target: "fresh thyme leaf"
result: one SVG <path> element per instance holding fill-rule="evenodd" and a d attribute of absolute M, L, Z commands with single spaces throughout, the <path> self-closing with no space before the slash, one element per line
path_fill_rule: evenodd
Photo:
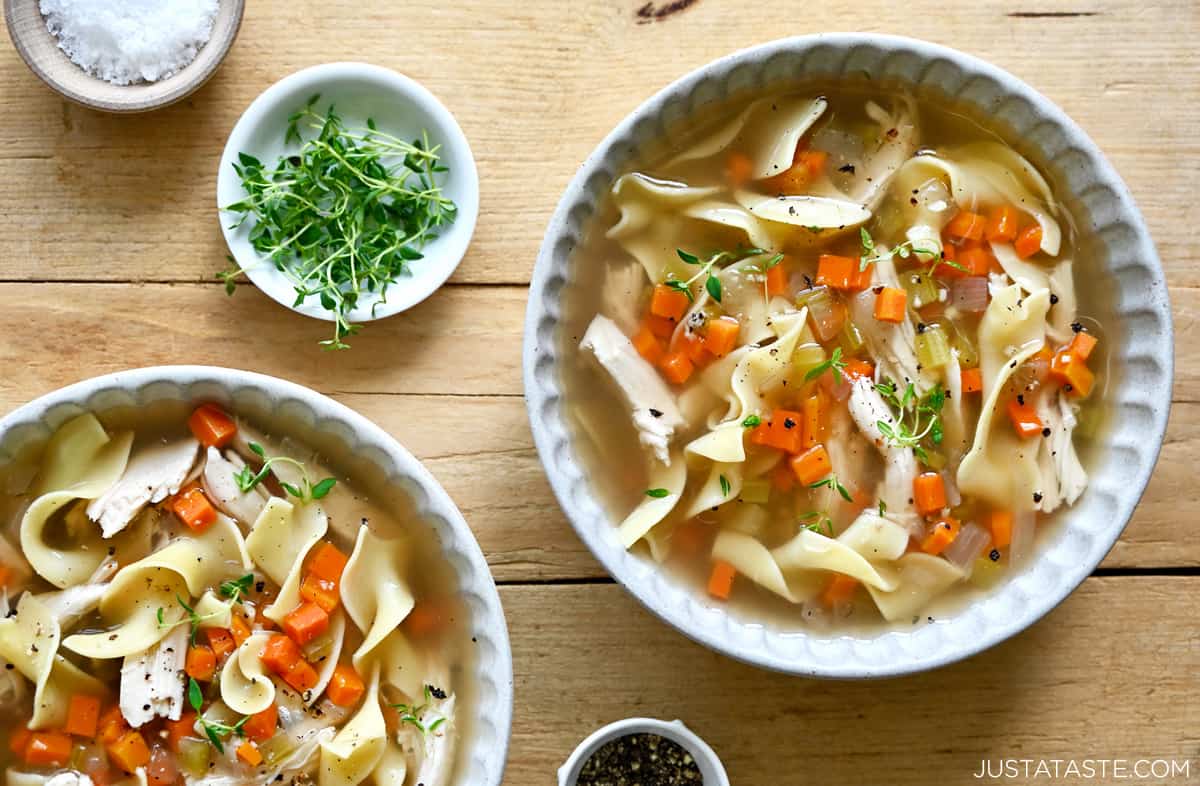
<path fill-rule="evenodd" d="M 671 493 L 665 488 L 653 488 L 645 491 L 646 496 L 653 498 L 664 498 Z"/>
<path fill-rule="evenodd" d="M 188 686 L 188 700 L 191 707 L 198 713 L 203 705 L 203 693 L 197 681 L 193 678 L 189 677 Z"/>
<path fill-rule="evenodd" d="M 676 251 L 679 258 L 687 264 L 692 265 L 697 265 L 701 264 L 701 260 L 697 256 L 677 248 Z"/>
<path fill-rule="evenodd" d="M 705 287 L 710 296 L 720 304 L 722 297 L 722 287 L 720 279 L 710 273 L 706 280 Z"/>
<path fill-rule="evenodd" d="M 879 516 L 885 515 L 887 509 L 886 504 L 881 498 L 878 503 Z"/>
<path fill-rule="evenodd" d="M 224 749 L 223 744 L 215 729 L 210 725 L 206 723 L 202 723 L 202 727 L 204 728 L 206 735 L 213 746 L 219 753 L 224 754 Z"/>
<path fill-rule="evenodd" d="M 303 492 L 295 486 L 286 482 L 280 481 L 280 486 L 290 495 L 298 498 L 302 497 Z"/>
<path fill-rule="evenodd" d="M 312 491 L 312 498 L 318 500 L 324 498 L 334 487 L 336 483 L 335 479 L 330 477 L 322 480 L 313 486 Z"/>
<path fill-rule="evenodd" d="M 263 447 L 259 444 L 254 442 L 247 442 L 248 446 L 250 450 L 261 457 L 265 457 L 265 451 Z"/>
<path fill-rule="evenodd" d="M 830 357 L 807 372 L 805 376 L 805 381 L 811 381 L 818 378 L 828 370 L 833 374 L 835 381 L 839 383 L 843 381 L 843 371 L 848 364 L 842 358 L 842 347 L 835 347 Z"/>
<path fill-rule="evenodd" d="M 371 119 L 365 128 L 350 128 L 332 107 L 324 114 L 316 113 L 313 101 L 289 115 L 284 134 L 284 144 L 300 146 L 270 166 L 243 152 L 233 165 L 246 196 L 222 209 L 236 217 L 235 226 L 248 225 L 248 240 L 266 264 L 280 271 L 294 287 L 297 306 L 314 297 L 334 317 L 333 337 L 319 343 L 329 349 L 347 349 L 346 339 L 360 329 L 349 321 L 351 313 L 369 297 L 385 303 L 389 288 L 412 273 L 412 263 L 422 258 L 422 249 L 456 219 L 458 208 L 437 182 L 446 169 L 439 146 L 431 145 L 427 134 L 409 142 L 379 130 Z M 230 293 L 243 269 L 235 265 L 219 275 Z"/>
<path fill-rule="evenodd" d="M 254 574 L 247 574 L 235 580 L 230 580 L 223 582 L 219 585 L 219 593 L 223 596 L 230 599 L 236 603 L 241 603 L 243 598 L 248 592 L 254 581 Z"/>
<path fill-rule="evenodd" d="M 818 534 L 828 533 L 828 537 L 833 537 L 834 534 L 832 521 L 826 512 L 813 510 L 805 513 L 800 516 L 801 522 L 809 522 L 801 525 L 803 529 L 807 529 Z"/>
<path fill-rule="evenodd" d="M 694 297 L 688 284 L 682 281 L 675 279 L 668 279 L 663 283 L 670 288 L 683 293 L 690 302 L 694 301 Z"/>
<path fill-rule="evenodd" d="M 279 480 L 281 487 L 289 494 L 304 502 L 321 499 L 328 495 L 337 482 L 334 478 L 326 478 L 313 486 L 303 463 L 286 456 L 267 457 L 263 448 L 255 443 L 249 443 L 250 449 L 265 460 L 261 468 L 257 473 L 252 472 L 246 465 L 233 473 L 233 477 L 240 491 L 244 493 L 249 492 L 265 480 L 275 464 L 288 464 L 300 470 L 302 478 L 301 487 Z"/>
<path fill-rule="evenodd" d="M 156 615 L 157 623 L 160 628 L 165 625 L 164 620 L 164 610 L 162 607 L 158 607 L 156 611 Z"/>
<path fill-rule="evenodd" d="M 753 428 L 759 426 L 762 422 L 760 416 L 753 414 L 746 417 L 741 424 L 744 428 Z"/>
<path fill-rule="evenodd" d="M 865 254 L 870 255 L 875 251 L 875 245 L 872 237 L 865 227 L 860 227 L 860 239 L 862 248 Z"/>
<path fill-rule="evenodd" d="M 829 476 L 821 480 L 809 484 L 809 488 L 817 489 L 815 488 L 827 487 L 834 490 L 847 502 L 853 502 L 853 498 L 849 491 L 839 480 L 835 474 L 830 474 Z"/>
<path fill-rule="evenodd" d="M 764 265 L 764 270 L 770 270 L 782 262 L 784 258 L 784 254 L 778 253 L 769 259 Z"/>
<path fill-rule="evenodd" d="M 441 726 L 445 723 L 446 719 L 445 716 L 437 719 L 427 726 L 427 731 L 430 733 L 434 732 Z"/>
<path fill-rule="evenodd" d="M 727 497 L 730 495 L 731 487 L 730 482 L 723 473 L 719 477 L 719 482 L 723 497 Z"/>

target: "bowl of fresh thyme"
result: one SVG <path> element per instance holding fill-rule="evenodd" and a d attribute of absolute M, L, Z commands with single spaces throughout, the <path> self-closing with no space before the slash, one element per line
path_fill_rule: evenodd
<path fill-rule="evenodd" d="M 478 216 L 479 179 L 468 141 L 452 115 L 428 90 L 409 78 L 383 67 L 359 63 L 332 63 L 304 69 L 272 85 L 253 102 L 234 127 L 221 158 L 217 187 L 219 218 L 230 252 L 230 266 L 218 274 L 231 295 L 243 275 L 271 298 L 301 314 L 333 322 L 331 336 L 320 343 L 329 349 L 344 349 L 363 323 L 398 313 L 424 300 L 448 279 L 466 252 Z"/>

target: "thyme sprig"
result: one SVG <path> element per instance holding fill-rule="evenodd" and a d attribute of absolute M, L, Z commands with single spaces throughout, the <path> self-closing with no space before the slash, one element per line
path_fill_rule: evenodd
<path fill-rule="evenodd" d="M 279 482 L 286 492 L 304 502 L 319 500 L 327 496 L 336 484 L 336 479 L 330 477 L 313 484 L 303 463 L 286 456 L 267 457 L 264 448 L 257 443 L 249 442 L 248 446 L 251 451 L 265 460 L 258 472 L 252 471 L 249 466 L 244 466 L 232 474 L 240 491 L 245 494 L 258 486 L 270 473 L 272 466 L 279 464 L 289 464 L 297 468 L 301 473 L 301 486 L 297 487 L 281 480 Z"/>
<path fill-rule="evenodd" d="M 830 537 L 834 537 L 833 523 L 831 517 L 824 511 L 812 510 L 800 515 L 801 528 L 809 530 L 818 534 L 826 534 Z"/>
<path fill-rule="evenodd" d="M 836 474 L 831 474 L 825 478 L 809 484 L 809 489 L 816 489 L 826 487 L 836 491 L 846 502 L 853 502 L 853 497 L 845 486 L 841 483 Z"/>
<path fill-rule="evenodd" d="M 205 621 L 216 617 L 221 612 L 215 612 L 205 615 L 201 615 L 178 594 L 176 594 L 176 600 L 185 613 L 184 618 L 174 622 L 165 622 L 165 610 L 162 606 L 156 609 L 156 621 L 159 629 L 172 629 L 183 624 L 190 624 L 189 639 L 190 644 L 194 646 L 196 642 L 196 638 L 200 624 Z"/>
<path fill-rule="evenodd" d="M 848 364 L 843 358 L 842 347 L 835 347 L 832 352 L 829 358 L 813 367 L 805 375 L 805 381 L 811 381 L 818 378 L 827 371 L 833 374 L 835 382 L 840 384 L 844 378 L 843 373 Z"/>
<path fill-rule="evenodd" d="M 429 723 L 425 723 L 422 718 L 430 708 L 434 697 L 445 698 L 445 693 L 428 685 L 424 685 L 424 701 L 421 705 L 400 703 L 391 704 L 390 706 L 398 711 L 400 722 L 411 725 L 420 731 L 423 735 L 432 733 L 445 723 L 446 718 L 442 716 Z"/>
<path fill-rule="evenodd" d="M 935 445 L 940 444 L 945 436 L 940 413 L 945 403 L 945 392 L 940 386 L 933 388 L 921 397 L 917 397 L 913 383 L 909 382 L 901 392 L 893 380 L 885 380 L 874 385 L 882 398 L 897 413 L 895 426 L 884 420 L 879 420 L 876 425 L 889 443 L 896 447 L 911 448 L 916 456 L 924 462 L 928 463 L 928 454 L 921 443 L 927 438 Z"/>
<path fill-rule="evenodd" d="M 221 596 L 228 598 L 234 603 L 242 603 L 244 596 L 247 595 L 254 582 L 254 578 L 253 574 L 247 574 L 237 579 L 223 582 L 219 585 L 219 592 Z"/>
<path fill-rule="evenodd" d="M 963 272 L 968 272 L 966 268 L 957 262 L 946 258 L 941 249 L 924 247 L 916 245 L 915 241 L 907 240 L 886 251 L 879 252 L 873 239 L 865 227 L 860 227 L 860 242 L 862 251 L 859 261 L 859 270 L 863 271 L 876 262 L 897 256 L 904 260 L 915 254 L 925 254 L 933 259 L 933 264 L 929 272 L 931 276 L 939 265 L 945 264 Z"/>
<path fill-rule="evenodd" d="M 203 693 L 197 681 L 189 676 L 187 692 L 189 704 L 197 714 L 197 720 L 209 741 L 219 753 L 224 753 L 223 739 L 232 736 L 244 737 L 244 727 L 251 716 L 244 716 L 233 725 L 210 720 L 204 717 L 201 713 L 203 702 Z"/>
<path fill-rule="evenodd" d="M 712 299 L 718 303 L 722 302 L 723 291 L 720 278 L 713 272 L 714 267 L 721 262 L 729 263 L 768 253 L 760 248 L 742 248 L 716 252 L 703 259 L 696 255 L 677 247 L 676 252 L 679 258 L 686 264 L 700 268 L 696 274 L 684 282 L 671 276 L 664 282 L 668 287 L 684 293 L 690 302 L 695 300 L 691 290 L 691 285 L 701 278 L 705 279 L 705 288 Z M 778 255 L 779 259 L 775 264 L 782 260 L 782 255 Z"/>
<path fill-rule="evenodd" d="M 378 295 L 378 304 L 385 302 L 389 288 L 401 278 L 411 274 L 410 264 L 423 258 L 422 249 L 456 218 L 457 206 L 443 192 L 435 177 L 448 171 L 440 156 L 440 146 L 431 144 L 426 132 L 410 143 L 379 130 L 370 118 L 365 128 L 350 128 L 332 106 L 323 116 L 314 110 L 319 93 L 289 117 L 284 142 L 301 145 L 298 153 L 282 156 L 272 169 L 250 154 L 240 152 L 234 167 L 247 196 L 222 208 L 239 216 L 232 228 L 253 220 L 248 239 L 254 249 L 289 279 L 296 293 L 295 306 L 315 297 L 335 318 L 333 338 L 320 342 L 325 349 L 348 349 L 345 339 L 360 329 L 348 319 L 364 297 Z M 236 279 L 246 271 L 236 264 L 217 275 L 232 295 Z M 311 131 L 316 135 L 306 140 L 301 133 Z"/>

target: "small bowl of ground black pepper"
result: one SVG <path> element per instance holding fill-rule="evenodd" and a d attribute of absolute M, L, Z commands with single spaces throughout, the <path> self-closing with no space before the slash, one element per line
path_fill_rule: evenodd
<path fill-rule="evenodd" d="M 680 721 L 666 721 L 648 718 L 629 718 L 604 726 L 582 741 L 559 771 L 559 786 L 729 786 L 729 779 L 720 760 L 712 748 Z"/>

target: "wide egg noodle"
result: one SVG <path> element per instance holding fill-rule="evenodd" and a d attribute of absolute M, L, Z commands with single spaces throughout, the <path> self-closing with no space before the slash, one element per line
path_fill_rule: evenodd
<path fill-rule="evenodd" d="M 371 670 L 368 689 L 356 713 L 337 733 L 332 740 L 322 742 L 318 775 L 318 786 L 356 786 L 366 779 L 383 758 L 388 744 L 388 734 L 379 702 L 379 672 L 376 666 Z"/>
<path fill-rule="evenodd" d="M 122 432 L 110 437 L 93 414 L 87 413 L 67 422 L 49 440 L 42 459 L 36 498 L 24 514 L 20 529 L 20 543 L 26 559 L 38 575 L 56 587 L 63 588 L 82 582 L 95 571 L 105 557 L 107 549 L 97 528 L 87 528 L 68 548 L 47 544 L 45 533 L 48 522 L 62 507 L 81 499 L 88 500 L 101 496 L 119 480 L 127 464 L 133 437 L 132 432 Z"/>
<path fill-rule="evenodd" d="M 158 643 L 173 625 L 184 619 L 185 614 L 178 599 L 198 596 L 228 577 L 252 568 L 241 533 L 234 521 L 219 513 L 217 521 L 202 533 L 186 532 L 158 551 L 120 570 L 101 599 L 99 611 L 109 629 L 101 633 L 72 635 L 63 641 L 63 646 L 85 657 L 104 659 L 122 657 L 143 652 Z"/>
<path fill-rule="evenodd" d="M 276 693 L 275 685 L 261 660 L 266 643 L 273 637 L 271 633 L 255 633 L 246 639 L 227 660 L 220 674 L 220 684 L 221 700 L 235 712 L 242 715 L 254 715 L 267 709 L 274 702 Z"/>
<path fill-rule="evenodd" d="M 33 729 L 59 728 L 65 721 L 71 696 L 80 693 L 104 697 L 108 692 L 103 683 L 87 674 L 58 654 L 61 630 L 51 610 L 29 593 L 25 593 L 18 602 L 16 614 L 0 620 L 0 658 L 10 664 L 35 685 L 32 717 L 28 726 Z"/>
<path fill-rule="evenodd" d="M 713 559 L 729 563 L 742 575 L 771 592 L 793 603 L 801 603 L 817 594 L 823 581 L 818 575 L 810 573 L 799 573 L 787 578 L 769 550 L 754 536 L 723 529 L 715 538 L 712 550 Z"/>
<path fill-rule="evenodd" d="M 341 583 L 342 602 L 347 614 L 364 635 L 364 640 L 352 657 L 355 667 L 361 673 L 365 672 L 364 662 L 379 645 L 394 631 L 413 609 L 415 600 L 407 582 L 401 575 L 408 556 L 404 543 L 400 539 L 385 540 L 373 534 L 366 525 L 361 525 L 354 548 L 344 570 Z"/>
<path fill-rule="evenodd" d="M 408 768 L 406 755 L 395 745 L 389 743 L 370 777 L 372 782 L 378 786 L 405 786 Z"/>
<path fill-rule="evenodd" d="M 911 538 L 908 530 L 892 521 L 869 510 L 864 510 L 836 539 L 871 562 L 896 560 L 904 554 Z"/>
<path fill-rule="evenodd" d="M 958 468 L 957 483 L 962 493 L 983 499 L 998 507 L 1013 510 L 1032 510 L 1039 481 L 1037 454 L 1040 440 L 1031 443 L 1016 434 L 1001 411 L 1001 397 L 1008 379 L 1020 365 L 1044 346 L 1045 318 L 1049 304 L 1049 291 L 1041 290 L 1023 297 L 1020 286 L 1013 285 L 996 294 L 986 310 L 979 329 L 980 362 L 984 399 L 972 447 Z"/>
<path fill-rule="evenodd" d="M 794 538 L 771 551 L 772 558 L 784 573 L 796 571 L 830 571 L 850 576 L 869 586 L 875 586 L 886 590 L 894 588 L 894 584 L 878 572 L 875 567 L 858 552 L 843 542 L 805 528 L 800 530 Z"/>
<path fill-rule="evenodd" d="M 336 610 L 330 617 L 330 623 L 327 634 L 331 641 L 331 648 L 320 664 L 317 683 L 306 695 L 305 705 L 311 706 L 320 698 L 328 686 L 339 663 L 345 639 L 345 631 L 346 627 L 345 616 L 341 610 Z"/>
<path fill-rule="evenodd" d="M 693 440 L 685 446 L 685 454 L 706 458 L 714 462 L 735 463 L 744 461 L 746 457 L 744 441 L 745 428 L 737 421 L 726 421 L 706 434 Z"/>
<path fill-rule="evenodd" d="M 666 494 L 660 497 L 645 496 L 636 508 L 626 516 L 617 529 L 617 536 L 622 546 L 627 549 L 643 537 L 670 514 L 680 500 L 686 484 L 687 476 L 686 462 L 679 456 L 674 456 L 670 464 L 652 461 L 649 476 L 649 490 L 666 490 Z"/>
<path fill-rule="evenodd" d="M 903 554 L 894 564 L 878 566 L 879 572 L 888 578 L 891 589 L 885 589 L 867 584 L 867 588 L 884 619 L 890 622 L 905 621 L 921 611 L 937 596 L 964 577 L 963 572 L 944 558 L 918 552 Z"/>
<path fill-rule="evenodd" d="M 275 601 L 263 611 L 264 616 L 278 623 L 301 603 L 299 587 L 302 578 L 303 562 L 308 553 L 325 534 L 328 528 L 328 518 L 321 506 L 315 502 L 297 505 L 273 496 L 264 507 L 246 539 L 246 548 L 254 562 L 280 589 Z"/>
<path fill-rule="evenodd" d="M 752 349 L 741 356 L 730 378 L 730 387 L 738 405 L 737 412 L 731 419 L 740 422 L 750 415 L 765 417 L 769 408 L 763 394 L 769 392 L 786 381 L 793 353 L 806 329 L 807 308 L 800 311 L 775 317 L 772 324 L 779 338 L 774 342 Z"/>
<path fill-rule="evenodd" d="M 742 467 L 740 463 L 722 463 L 718 462 L 711 465 L 708 476 L 682 515 L 688 519 L 737 499 L 741 491 L 743 482 Z"/>

